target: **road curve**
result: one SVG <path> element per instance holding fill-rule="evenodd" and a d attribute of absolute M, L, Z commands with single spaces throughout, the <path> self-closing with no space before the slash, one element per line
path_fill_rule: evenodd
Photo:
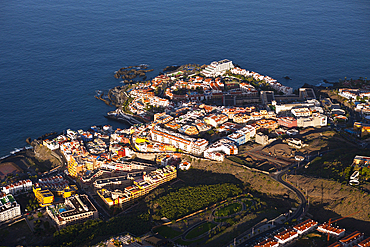
<path fill-rule="evenodd" d="M 291 216 L 289 219 L 290 220 L 295 218 L 297 219 L 304 215 L 306 213 L 307 207 L 307 201 L 303 193 L 298 189 L 288 182 L 287 182 L 283 180 L 283 176 L 288 173 L 288 168 L 284 170 L 274 174 L 276 175 L 270 176 L 280 183 L 291 190 L 296 194 L 300 201 L 300 204 L 297 209 Z"/>
<path fill-rule="evenodd" d="M 294 192 L 297 196 L 300 201 L 300 204 L 297 209 L 287 220 L 298 219 L 302 217 L 303 217 L 307 210 L 307 201 L 303 193 L 298 189 L 288 182 L 287 182 L 283 180 L 283 176 L 288 173 L 291 168 L 295 166 L 293 165 L 290 166 L 285 169 L 270 175 L 272 178 Z M 256 234 L 253 238 L 243 241 L 242 237 L 244 236 L 247 231 L 239 235 L 236 239 L 235 237 L 236 246 L 241 246 L 246 244 L 246 243 L 254 241 L 257 237 L 258 236 L 265 233 Z M 269 229 L 269 233 L 270 232 L 276 227 Z M 226 245 L 230 247 L 230 244 Z M 241 240 L 241 242 L 238 241 Z"/>

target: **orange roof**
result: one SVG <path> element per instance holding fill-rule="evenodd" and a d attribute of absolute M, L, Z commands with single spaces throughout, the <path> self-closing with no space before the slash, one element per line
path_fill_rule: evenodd
<path fill-rule="evenodd" d="M 336 242 L 332 244 L 327 247 L 342 247 L 342 244 L 340 242 Z"/>
<path fill-rule="evenodd" d="M 358 231 L 356 231 L 351 234 L 345 237 L 340 240 L 338 240 L 342 243 L 348 243 L 353 241 L 363 236 L 364 234 Z"/>
<path fill-rule="evenodd" d="M 298 235 L 297 231 L 296 231 L 292 229 L 288 229 L 284 231 L 279 233 L 276 235 L 274 236 L 277 238 L 284 241 L 285 240 L 295 235 Z"/>
<path fill-rule="evenodd" d="M 307 219 L 307 220 L 295 226 L 294 225 L 294 229 L 301 231 L 304 231 L 309 228 L 319 223 L 315 221 L 314 221 L 311 219 Z"/>
<path fill-rule="evenodd" d="M 358 244 L 358 246 L 363 247 L 370 247 L 370 237 L 362 241 Z"/>
<path fill-rule="evenodd" d="M 333 227 L 327 223 L 325 223 L 321 225 L 317 228 L 321 228 L 333 233 L 339 234 L 345 231 L 344 229 L 337 228 Z M 317 230 L 320 231 L 320 229 Z"/>
<path fill-rule="evenodd" d="M 260 243 L 254 246 L 255 247 L 268 247 L 275 246 L 279 243 L 277 241 L 271 238 L 267 239 Z"/>

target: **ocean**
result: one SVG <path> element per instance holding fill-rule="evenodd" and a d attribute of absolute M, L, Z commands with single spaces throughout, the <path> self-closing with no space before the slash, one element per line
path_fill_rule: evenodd
<path fill-rule="evenodd" d="M 246 69 L 255 71 L 279 80 L 282 84 L 298 88 L 305 83 L 318 84 L 323 80 L 336 81 L 346 78 L 370 77 L 370 2 L 366 0 L 316 0 L 306 1 L 292 0 L 278 1 L 254 0 L 238 1 L 234 0 L 174 1 L 163 0 L 157 1 L 79 1 L 63 0 L 56 2 L 23 0 L 19 1 L 4 1 L 0 9 L 0 89 L 2 96 L 0 103 L 0 157 L 19 147 L 25 146 L 26 137 L 36 138 L 46 133 L 68 129 L 86 129 L 93 125 L 110 124 L 114 127 L 126 127 L 122 124 L 107 120 L 103 116 L 113 108 L 94 98 L 96 89 L 105 91 L 121 84 L 113 76 L 115 71 L 124 66 L 146 63 L 154 70 L 148 77 L 154 77 L 166 66 L 190 63 L 205 64 L 226 58 Z M 293 80 L 286 81 L 283 76 L 289 76 Z"/>

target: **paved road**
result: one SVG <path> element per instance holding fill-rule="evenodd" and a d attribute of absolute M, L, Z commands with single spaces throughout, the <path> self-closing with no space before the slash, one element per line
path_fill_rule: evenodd
<path fill-rule="evenodd" d="M 296 194 L 300 201 L 300 204 L 296 211 L 288 218 L 288 220 L 297 219 L 303 217 L 307 210 L 308 205 L 305 197 L 302 192 L 291 184 L 283 180 L 283 176 L 288 173 L 290 169 L 296 165 L 297 164 L 294 164 L 282 170 L 271 175 L 271 177 L 286 187 L 291 190 Z M 282 226 L 280 225 L 275 225 L 274 227 L 270 227 L 268 231 L 263 232 L 259 233 L 255 231 L 253 232 L 255 233 L 254 237 L 247 240 L 243 240 L 249 233 L 255 229 L 262 227 L 267 223 L 265 222 L 261 222 L 257 224 L 253 227 L 254 228 L 246 231 L 240 235 L 235 239 L 236 246 L 244 246 L 247 244 L 254 242 L 259 237 L 263 235 L 265 235 L 272 232 L 273 230 L 277 229 Z M 301 166 L 306 165 L 306 160 L 305 162 L 301 162 Z M 313 156 L 310 158 L 312 159 L 315 157 Z M 228 246 L 230 245 L 229 243 Z"/>
<path fill-rule="evenodd" d="M 283 176 L 288 172 L 289 168 L 287 168 L 283 170 L 283 171 L 275 173 L 276 174 L 272 176 L 274 179 L 282 184 L 286 187 L 293 191 L 296 194 L 300 201 L 300 204 L 296 211 L 292 214 L 289 220 L 292 219 L 297 219 L 304 215 L 305 211 L 306 209 L 307 211 L 307 201 L 305 197 L 302 192 L 291 184 L 283 180 Z"/>

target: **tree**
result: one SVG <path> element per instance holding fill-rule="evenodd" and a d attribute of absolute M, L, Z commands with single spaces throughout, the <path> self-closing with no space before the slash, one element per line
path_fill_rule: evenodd
<path fill-rule="evenodd" d="M 39 211 L 37 215 L 38 217 L 39 218 L 43 217 L 43 214 L 40 212 Z"/>

